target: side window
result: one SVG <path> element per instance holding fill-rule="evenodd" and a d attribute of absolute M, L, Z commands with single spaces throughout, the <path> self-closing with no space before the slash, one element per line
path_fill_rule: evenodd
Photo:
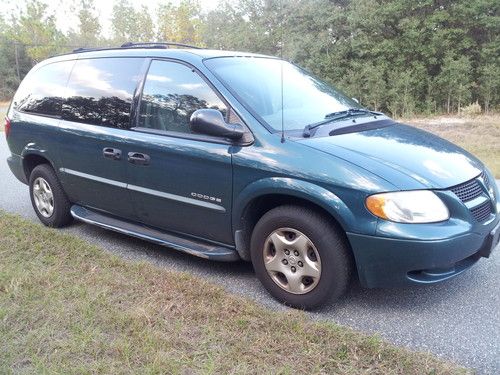
<path fill-rule="evenodd" d="M 153 60 L 149 69 L 144 86 L 140 108 L 139 126 L 145 128 L 186 133 L 191 133 L 189 126 L 189 121 L 192 113 L 198 109 L 209 108 L 220 110 L 225 117 L 227 111 L 227 107 L 206 82 L 192 69 L 180 63 Z"/>
<path fill-rule="evenodd" d="M 78 60 L 73 69 L 68 83 L 67 98 L 63 106 L 62 117 L 66 120 L 101 126 L 120 128 L 130 128 L 130 114 L 133 94 L 140 77 L 140 69 L 144 60 L 140 58 L 97 58 Z"/>
<path fill-rule="evenodd" d="M 48 64 L 43 66 L 29 74 L 22 83 L 15 95 L 13 101 L 13 107 L 20 111 L 49 116 L 60 116 L 62 103 L 67 81 L 74 61 L 63 61 Z"/>

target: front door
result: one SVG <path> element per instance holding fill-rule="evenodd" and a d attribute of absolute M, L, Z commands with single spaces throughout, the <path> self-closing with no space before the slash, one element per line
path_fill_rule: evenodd
<path fill-rule="evenodd" d="M 189 120 L 192 113 L 199 108 L 215 108 L 227 115 L 227 106 L 195 70 L 183 64 L 169 61 L 152 60 L 144 85 L 138 116 L 138 120 L 128 158 L 128 189 L 132 195 L 139 220 L 146 224 L 167 230 L 194 236 L 227 244 L 233 244 L 231 225 L 232 167 L 231 145 L 224 141 L 192 134 L 189 128 Z"/>

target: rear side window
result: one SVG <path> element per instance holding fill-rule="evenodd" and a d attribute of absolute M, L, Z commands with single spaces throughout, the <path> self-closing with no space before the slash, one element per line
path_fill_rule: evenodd
<path fill-rule="evenodd" d="M 191 133 L 189 126 L 189 121 L 192 113 L 198 109 L 207 108 L 218 109 L 225 116 L 227 112 L 227 107 L 206 82 L 192 69 L 182 64 L 173 62 L 153 60 L 149 69 L 144 86 L 140 108 L 139 126 L 144 128 L 185 133 Z"/>
<path fill-rule="evenodd" d="M 73 69 L 68 83 L 67 98 L 63 106 L 63 119 L 78 122 L 95 125 L 118 128 L 129 128 L 131 107 L 133 96 L 137 83 L 140 79 L 140 69 L 144 60 L 140 58 L 99 58 L 78 60 Z"/>
<path fill-rule="evenodd" d="M 48 64 L 41 67 L 29 74 L 20 86 L 13 99 L 13 107 L 17 110 L 40 115 L 51 116 L 60 116 L 62 103 L 66 85 L 74 61 L 63 61 Z"/>

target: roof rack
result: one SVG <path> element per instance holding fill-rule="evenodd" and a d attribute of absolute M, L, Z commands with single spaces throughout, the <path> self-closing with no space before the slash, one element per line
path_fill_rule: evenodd
<path fill-rule="evenodd" d="M 196 49 L 201 49 L 203 48 L 199 47 L 182 43 L 172 42 L 152 42 L 136 43 L 128 42 L 121 45 L 121 48 L 169 48 L 173 46 L 176 47 L 182 47 Z"/>
<path fill-rule="evenodd" d="M 194 49 L 203 49 L 199 47 L 186 44 L 173 42 L 147 42 L 139 43 L 127 42 L 118 47 L 91 48 L 87 48 L 83 47 L 79 48 L 73 50 L 73 53 L 79 53 L 93 51 L 111 50 L 136 48 L 167 49 L 173 47 L 180 47 Z"/>

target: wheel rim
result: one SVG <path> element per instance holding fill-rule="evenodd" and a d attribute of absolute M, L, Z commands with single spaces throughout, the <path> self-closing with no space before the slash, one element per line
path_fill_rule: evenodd
<path fill-rule="evenodd" d="M 46 180 L 41 177 L 35 179 L 33 186 L 33 196 L 36 208 L 41 215 L 47 218 L 53 215 L 54 208 L 54 203 L 53 194 L 50 186 Z"/>
<path fill-rule="evenodd" d="M 263 255 L 265 267 L 272 280 L 281 288 L 293 294 L 304 294 L 313 290 L 317 285 L 321 276 L 321 260 L 318 251 L 310 239 L 304 233 L 292 228 L 281 228 L 272 232 L 267 238 L 264 246 Z"/>

